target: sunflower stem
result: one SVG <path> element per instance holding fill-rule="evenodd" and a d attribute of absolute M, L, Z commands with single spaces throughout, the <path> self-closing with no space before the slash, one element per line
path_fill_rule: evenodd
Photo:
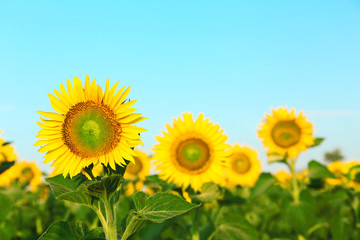
<path fill-rule="evenodd" d="M 117 240 L 116 220 L 116 216 L 115 213 L 113 214 L 111 205 L 109 200 L 105 198 L 104 203 L 106 215 L 107 224 L 108 234 L 107 232 L 106 239 L 109 240 Z"/>
<path fill-rule="evenodd" d="M 288 166 L 290 169 L 292 176 L 292 190 L 293 198 L 295 203 L 299 203 L 299 188 L 296 176 L 295 163 L 296 162 L 295 159 L 290 159 L 290 164 L 288 164 Z"/>
<path fill-rule="evenodd" d="M 195 211 L 192 211 L 192 240 L 199 240 L 200 238 L 198 223 L 199 209 L 197 209 L 199 208 L 195 209 Z"/>
<path fill-rule="evenodd" d="M 99 201 L 98 208 L 97 208 L 94 206 L 91 207 L 96 213 L 103 227 L 103 229 L 106 237 L 108 234 L 108 226 L 106 220 L 101 211 L 101 208 L 100 203 Z"/>

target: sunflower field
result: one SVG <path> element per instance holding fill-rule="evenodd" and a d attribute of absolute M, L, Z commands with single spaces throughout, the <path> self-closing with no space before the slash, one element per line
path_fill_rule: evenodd
<path fill-rule="evenodd" d="M 44 156 L 43 164 L 51 164 L 52 172 L 48 174 L 42 172 L 36 162 L 19 160 L 11 139 L 0 139 L 0 239 L 81 240 L 165 240 L 169 239 L 192 240 L 312 240 L 341 240 L 360 239 L 360 162 L 355 160 L 345 161 L 335 157 L 328 165 L 309 158 L 307 169 L 298 169 L 297 162 L 300 154 L 321 144 L 324 139 L 314 135 L 314 127 L 301 111 L 281 106 L 274 106 L 254 127 L 267 155 L 267 162 L 282 164 L 283 169 L 273 174 L 262 170 L 258 151 L 248 145 L 230 144 L 224 130 L 204 113 L 195 116 L 191 113 L 180 113 L 164 126 L 164 130 L 156 136 L 157 143 L 151 147 L 151 154 L 139 150 L 139 145 L 143 145 L 141 137 L 148 130 L 138 126 L 150 116 L 142 116 L 141 109 L 134 108 L 137 100 L 130 100 L 130 87 L 119 86 L 119 81 L 111 87 L 108 79 L 104 88 L 86 76 L 85 82 L 76 77 L 61 84 L 49 97 L 53 112 L 37 111 L 40 115 L 38 140 L 34 145 Z"/>

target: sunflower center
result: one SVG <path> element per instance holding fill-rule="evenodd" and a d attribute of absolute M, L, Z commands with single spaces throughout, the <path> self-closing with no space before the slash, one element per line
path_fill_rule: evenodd
<path fill-rule="evenodd" d="M 233 160 L 234 159 L 231 164 L 232 165 L 232 169 L 236 172 L 240 174 L 241 174 L 245 173 L 249 171 L 251 167 L 251 163 L 250 160 L 247 155 L 240 153 L 233 156 Z"/>
<path fill-rule="evenodd" d="M 94 157 L 107 153 L 116 147 L 120 140 L 121 126 L 116 120 L 116 116 L 109 107 L 92 101 L 81 102 L 73 106 L 68 112 L 64 121 L 62 133 L 65 144 L 74 154 L 83 158 Z"/>
<path fill-rule="evenodd" d="M 192 139 L 187 139 L 181 142 L 178 146 L 176 150 L 176 160 L 179 165 L 186 170 L 197 174 L 203 172 L 208 168 L 210 159 L 210 151 L 209 147 L 205 142 L 200 139 L 196 138 L 190 138 Z"/>
<path fill-rule="evenodd" d="M 298 143 L 300 139 L 301 135 L 301 130 L 294 120 L 289 120 L 287 121 L 280 121 L 274 125 L 273 130 L 272 128 L 271 134 L 272 138 L 275 143 L 276 144 L 281 147 L 286 148 L 290 147 Z"/>
<path fill-rule="evenodd" d="M 332 173 L 334 174 L 336 178 L 341 178 L 343 175 L 341 171 L 340 170 L 336 170 Z"/>
<path fill-rule="evenodd" d="M 130 173 L 131 174 L 135 175 L 139 173 L 142 170 L 143 166 L 140 160 L 136 157 L 135 158 L 134 156 L 135 164 L 133 163 L 129 163 L 127 166 L 126 171 Z"/>
<path fill-rule="evenodd" d="M 33 170 L 32 172 L 31 168 L 26 168 L 22 170 L 21 172 L 22 178 L 26 181 L 24 182 L 29 182 L 33 179 L 34 175 Z"/>

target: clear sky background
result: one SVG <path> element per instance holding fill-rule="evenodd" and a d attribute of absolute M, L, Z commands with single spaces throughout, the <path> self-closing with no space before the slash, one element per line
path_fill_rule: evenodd
<path fill-rule="evenodd" d="M 52 111 L 47 94 L 58 88 L 60 83 L 77 75 L 84 80 L 86 73 L 104 87 L 107 76 L 112 84 L 121 79 L 120 85 L 131 85 L 130 99 L 139 99 L 135 106 L 149 119 L 138 125 L 149 130 L 143 134 L 144 149 L 149 153 L 152 145 L 156 143 L 154 136 L 159 135 L 166 122 L 186 111 L 191 111 L 196 115 L 201 112 L 222 126 L 229 137 L 229 143 L 246 143 L 259 151 L 265 171 L 273 171 L 281 166 L 267 164 L 264 150 L 256 132 L 261 119 L 270 108 L 285 105 L 303 110 L 315 127 L 315 135 L 325 137 L 326 141 L 319 147 L 308 151 L 299 158 L 298 169 L 305 167 L 310 159 L 322 160 L 325 152 L 340 147 L 347 159 L 360 159 L 360 1 L 160 1 L 103 1 L 44 1 L 0 1 L 0 128 L 5 132 L 0 136 L 12 141 L 21 159 L 36 160 L 44 171 L 49 171 L 49 165 L 42 164 L 42 156 L 33 145 L 39 128 L 35 123 L 40 119 L 37 110 Z"/>

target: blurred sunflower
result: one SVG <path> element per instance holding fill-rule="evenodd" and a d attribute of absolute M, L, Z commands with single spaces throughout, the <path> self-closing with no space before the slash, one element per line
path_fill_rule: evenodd
<path fill-rule="evenodd" d="M 219 184 L 224 183 L 224 165 L 230 152 L 226 151 L 231 147 L 225 143 L 227 137 L 220 128 L 219 124 L 215 124 L 208 119 L 204 119 L 204 115 L 200 114 L 195 122 L 191 113 L 185 113 L 180 117 L 173 120 L 173 128 L 170 124 L 166 124 L 167 133 L 163 132 L 163 136 L 156 137 L 159 143 L 153 147 L 154 153 L 153 159 L 161 178 L 174 183 L 186 189 L 190 185 L 196 191 L 200 189 L 203 183 L 212 182 Z"/>
<path fill-rule="evenodd" d="M 277 179 L 279 183 L 282 188 L 286 188 L 290 187 L 290 182 L 292 178 L 292 175 L 288 172 L 286 170 L 280 169 L 282 170 L 277 171 L 274 175 L 276 179 Z"/>
<path fill-rule="evenodd" d="M 150 160 L 147 154 L 142 151 L 135 149 L 134 152 L 136 153 L 136 157 L 134 157 L 135 163 L 129 163 L 127 166 L 124 176 L 125 179 L 131 179 L 133 180 L 139 178 L 137 179 L 145 180 L 146 176 L 150 175 Z"/>
<path fill-rule="evenodd" d="M 20 183 L 29 183 L 31 191 L 36 191 L 37 187 L 42 183 L 41 176 L 42 178 L 42 174 L 40 170 L 35 162 L 27 162 L 23 161 L 23 162 L 16 163 L 14 166 L 18 174 L 18 178 Z"/>
<path fill-rule="evenodd" d="M 92 164 L 96 165 L 101 163 L 114 169 L 116 164 L 121 166 L 126 165 L 125 159 L 134 162 L 133 156 L 136 154 L 131 149 L 142 143 L 138 134 L 147 130 L 132 125 L 146 119 L 139 114 L 132 113 L 137 110 L 130 107 L 137 101 L 135 100 L 124 102 L 129 93 L 130 87 L 127 88 L 123 87 L 117 91 L 118 82 L 111 88 L 107 78 L 105 91 L 97 84 L 95 79 L 90 83 L 89 77 L 86 76 L 84 88 L 78 76 L 73 78 L 73 84 L 67 79 L 67 91 L 61 82 L 60 87 L 60 92 L 54 89 L 55 95 L 49 94 L 50 101 L 53 108 L 56 112 L 49 112 L 37 111 L 47 119 L 40 117 L 42 122 L 37 122 L 41 129 L 37 137 L 43 139 L 36 142 L 35 146 L 39 146 L 43 145 L 38 152 L 46 153 L 44 163 L 53 162 L 51 166 L 55 167 L 59 173 L 62 173 L 64 177 L 68 174 L 72 177 L 80 173 L 82 169 Z"/>
<path fill-rule="evenodd" d="M 349 172 L 350 166 L 349 164 L 346 164 L 340 161 L 333 161 L 335 162 L 331 162 L 328 166 L 328 170 L 335 175 L 336 178 L 327 178 L 326 181 L 328 184 L 333 185 L 339 185 L 345 183 L 346 183 L 346 177 L 345 175 Z"/>
<path fill-rule="evenodd" d="M 305 151 L 307 147 L 308 147 L 314 144 L 313 130 L 312 123 L 308 122 L 301 112 L 296 117 L 294 108 L 290 111 L 286 108 L 281 107 L 276 110 L 272 109 L 272 115 L 266 115 L 266 118 L 259 127 L 258 133 L 259 137 L 263 139 L 263 143 L 268 149 L 268 153 L 275 153 L 283 155 L 288 152 L 288 158 L 293 159 L 297 157 L 301 151 Z"/>
<path fill-rule="evenodd" d="M 229 161 L 229 165 L 226 172 L 227 174 L 228 183 L 232 186 L 238 185 L 245 186 L 253 186 L 257 180 L 261 172 L 261 165 L 257 155 L 256 151 L 246 146 L 240 146 L 236 144 L 232 147 L 231 154 Z"/>
<path fill-rule="evenodd" d="M 131 181 L 127 184 L 125 193 L 128 197 L 137 191 L 142 190 L 144 183 L 145 178 L 150 174 L 150 160 L 147 154 L 142 151 L 135 149 L 136 157 L 134 157 L 135 163 L 129 163 L 127 166 L 124 176 L 125 180 L 126 179 Z"/>
<path fill-rule="evenodd" d="M 37 190 L 38 186 L 42 184 L 42 179 L 41 181 L 42 174 L 40 170 L 35 162 L 29 162 L 23 161 L 21 162 L 17 162 L 10 168 L 0 175 L 0 186 L 4 186 L 8 187 L 11 183 L 17 181 L 20 183 L 25 184 L 29 184 L 31 192 L 35 192 Z"/>
<path fill-rule="evenodd" d="M 299 181 L 299 182 L 307 184 L 309 182 L 308 171 L 309 173 L 308 169 L 305 169 L 300 172 L 296 173 L 296 177 Z"/>
<path fill-rule="evenodd" d="M 12 146 L 7 142 L 4 139 L 0 138 L 0 163 L 3 162 L 10 162 L 15 161 L 17 157 L 14 151 L 14 147 Z M 0 135 L 2 133 L 1 129 L 0 131 Z"/>

